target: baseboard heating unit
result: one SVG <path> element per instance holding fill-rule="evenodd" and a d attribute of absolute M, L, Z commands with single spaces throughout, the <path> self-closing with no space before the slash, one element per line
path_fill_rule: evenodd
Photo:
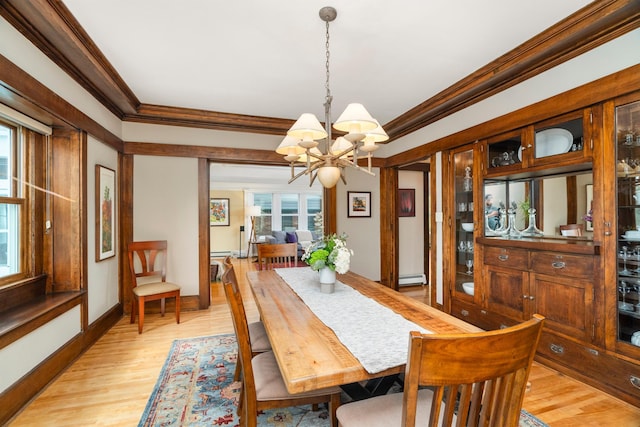
<path fill-rule="evenodd" d="M 398 282 L 399 286 L 418 285 L 418 284 L 423 285 L 427 283 L 426 280 L 426 275 L 424 274 L 414 274 L 410 275 L 404 275 L 400 276 Z"/>

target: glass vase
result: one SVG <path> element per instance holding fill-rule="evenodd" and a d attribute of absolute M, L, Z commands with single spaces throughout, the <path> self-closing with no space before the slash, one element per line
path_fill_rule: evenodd
<path fill-rule="evenodd" d="M 529 225 L 526 229 L 521 232 L 522 236 L 531 237 L 540 237 L 544 235 L 543 231 L 536 227 L 536 209 L 532 208 L 528 209 L 529 219 Z"/>

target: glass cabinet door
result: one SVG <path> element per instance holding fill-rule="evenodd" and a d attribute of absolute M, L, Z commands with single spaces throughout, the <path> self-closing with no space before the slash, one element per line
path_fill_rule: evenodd
<path fill-rule="evenodd" d="M 473 150 L 471 149 L 454 154 L 455 225 L 456 263 L 455 294 L 472 296 L 474 292 L 474 209 L 479 208 L 474 205 L 473 192 Z"/>
<path fill-rule="evenodd" d="M 617 282 L 618 302 L 618 340 L 640 346 L 640 101 L 616 107 L 616 132 L 617 164 L 618 222 L 617 226 L 618 236 L 618 278 Z"/>

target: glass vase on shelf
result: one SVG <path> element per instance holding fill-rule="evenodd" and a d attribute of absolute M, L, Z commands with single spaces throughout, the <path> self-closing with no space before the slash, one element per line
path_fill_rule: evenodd
<path fill-rule="evenodd" d="M 508 227 L 505 233 L 505 235 L 509 238 L 517 239 L 522 238 L 522 234 L 516 227 L 516 209 L 512 208 L 508 208 Z"/>
<path fill-rule="evenodd" d="M 529 224 L 527 228 L 521 232 L 521 236 L 532 237 L 540 237 L 544 235 L 543 231 L 536 227 L 536 209 L 532 208 L 528 209 L 529 219 Z"/>

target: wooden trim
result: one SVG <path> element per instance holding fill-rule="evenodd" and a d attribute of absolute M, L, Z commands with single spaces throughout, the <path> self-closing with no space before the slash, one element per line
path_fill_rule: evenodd
<path fill-rule="evenodd" d="M 198 158 L 204 158 L 219 162 L 246 164 L 267 165 L 275 165 L 288 166 L 288 163 L 284 161 L 283 156 L 277 153 L 272 149 L 267 150 L 245 149 L 229 147 L 215 147 L 171 144 L 164 144 L 145 142 L 126 142 L 124 145 L 124 153 L 130 155 L 149 155 Z"/>
<path fill-rule="evenodd" d="M 199 309 L 207 309 L 210 304 L 210 291 L 211 287 L 210 264 L 210 217 L 209 213 L 210 179 L 210 163 L 205 159 L 198 159 L 198 223 L 199 235 L 198 239 L 199 267 Z"/>
<path fill-rule="evenodd" d="M 397 203 L 398 175 L 398 170 L 395 168 L 385 168 L 380 170 L 380 233 L 381 279 L 380 281 L 383 285 L 396 290 L 398 289 L 399 263 L 398 255 L 399 251 Z"/>
<path fill-rule="evenodd" d="M 475 72 L 395 119 L 384 126 L 391 139 L 397 139 L 509 88 L 618 37 L 623 34 L 640 26 L 640 11 L 637 0 L 610 1 L 595 1 Z"/>
<path fill-rule="evenodd" d="M 0 5 L 0 14 L 37 47 L 118 117 L 126 121 L 241 131 L 250 133 L 283 134 L 290 125 L 291 120 L 213 112 L 141 104 L 122 79 L 60 0 L 5 0 Z M 590 4 L 436 95 L 384 125 L 392 141 L 541 73 L 640 26 L 640 11 L 637 0 L 601 0 Z"/>
<path fill-rule="evenodd" d="M 119 155 L 119 170 L 120 179 L 118 180 L 119 192 L 119 241 L 119 299 L 122 303 L 124 312 L 130 313 L 131 305 L 131 297 L 132 281 L 130 273 L 127 253 L 128 249 L 128 245 L 133 239 L 133 181 L 134 159 L 134 155 Z"/>
<path fill-rule="evenodd" d="M 426 158 L 435 153 L 455 148 L 476 140 L 486 138 L 573 111 L 580 109 L 629 93 L 640 90 L 640 65 L 636 65 L 552 97 L 483 123 L 433 141 L 427 141 L 422 145 L 387 158 L 385 166 L 390 167 L 400 166 Z"/>

